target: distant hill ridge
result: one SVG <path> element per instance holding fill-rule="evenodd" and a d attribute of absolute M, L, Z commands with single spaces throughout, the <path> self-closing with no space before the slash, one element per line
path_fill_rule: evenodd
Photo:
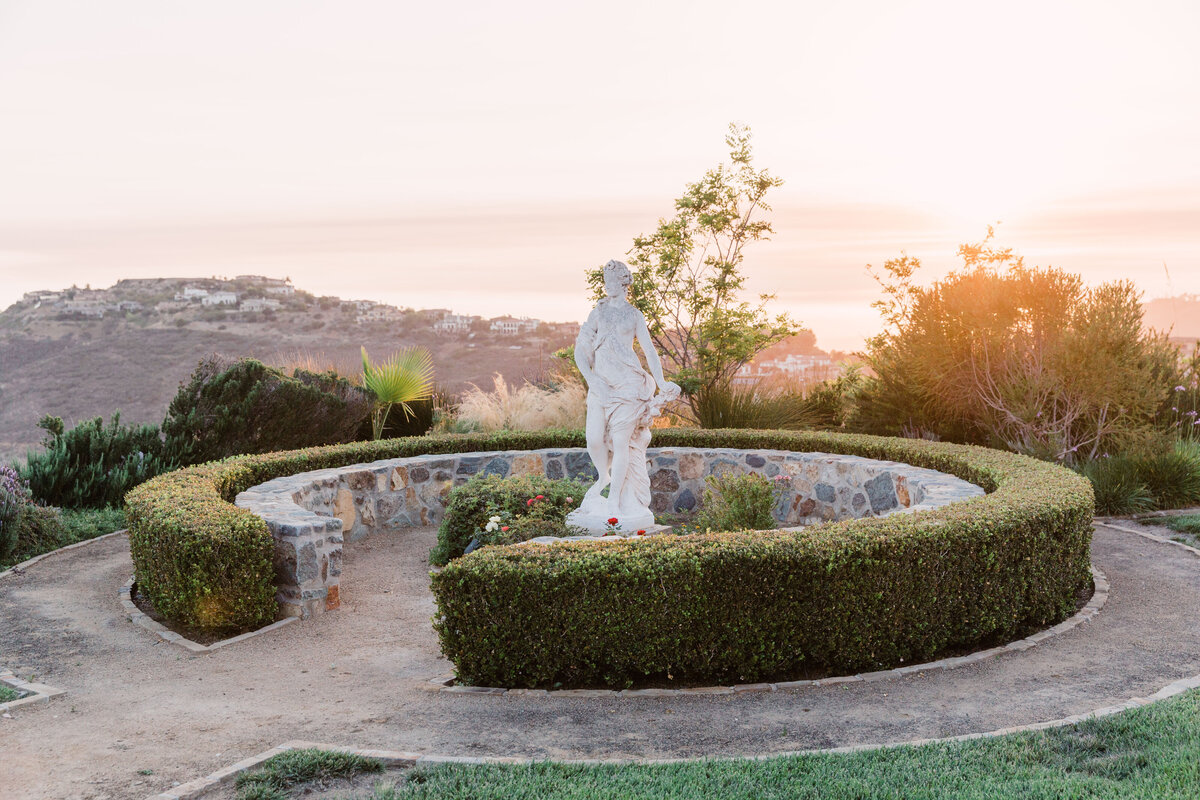
<path fill-rule="evenodd" d="M 354 373 L 361 369 L 360 347 L 365 346 L 377 360 L 402 347 L 423 346 L 433 354 L 438 385 L 455 394 L 474 384 L 490 387 L 492 375 L 498 372 L 511 382 L 545 378 L 553 364 L 553 353 L 574 341 L 579 323 L 555 323 L 505 316 L 490 319 L 456 314 L 447 309 L 415 310 L 364 300 L 319 297 L 294 287 L 288 279 L 247 275 L 234 278 L 156 278 L 123 280 L 104 290 L 85 287 L 30 292 L 0 314 L 0 462 L 21 457 L 42 439 L 36 424 L 43 414 L 59 415 L 69 424 L 119 411 L 126 422 L 161 422 L 171 398 L 201 358 L 215 352 L 234 357 L 255 357 L 272 364 Z"/>

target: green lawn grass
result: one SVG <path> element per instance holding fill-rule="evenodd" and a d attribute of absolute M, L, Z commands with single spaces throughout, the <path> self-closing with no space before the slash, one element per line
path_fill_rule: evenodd
<path fill-rule="evenodd" d="M 885 749 L 849 754 L 823 754 L 776 758 L 764 761 L 728 760 L 672 765 L 580 766 L 545 763 L 529 766 L 482 766 L 446 765 L 412 770 L 402 785 L 375 791 L 374 800 L 542 798 L 593 800 L 695 800 L 700 797 L 727 800 L 885 800 L 994 800 L 1001 798 L 1072 800 L 1079 798 L 1195 799 L 1200 796 L 1200 690 L 1150 706 L 1064 728 L 965 742 Z"/>

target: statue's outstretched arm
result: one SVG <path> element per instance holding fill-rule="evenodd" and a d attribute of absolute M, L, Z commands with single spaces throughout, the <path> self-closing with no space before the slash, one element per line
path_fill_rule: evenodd
<path fill-rule="evenodd" d="M 644 317 L 639 312 L 636 335 L 646 359 L 648 367 L 660 390 L 667 391 L 667 382 L 664 377 L 660 358 L 656 351 L 646 323 Z"/>
<path fill-rule="evenodd" d="M 593 371 L 595 355 L 594 351 L 597 330 L 594 310 L 581 327 L 575 343 L 574 354 L 575 363 L 590 388 L 594 383 L 594 376 Z"/>

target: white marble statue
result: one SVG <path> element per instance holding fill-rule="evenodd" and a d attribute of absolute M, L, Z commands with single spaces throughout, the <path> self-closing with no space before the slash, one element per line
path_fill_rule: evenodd
<path fill-rule="evenodd" d="M 606 297 L 600 300 L 582 326 L 575 345 L 575 361 L 588 385 L 586 436 L 588 451 L 600 477 L 586 494 L 580 507 L 567 516 L 567 523 L 598 533 L 612 527 L 629 533 L 654 525 L 646 457 L 652 420 L 661 413 L 662 405 L 679 396 L 681 387 L 664 379 L 661 363 L 652 342 L 643 314 L 629 303 L 625 293 L 633 278 L 626 264 L 614 260 L 607 263 L 603 270 Z M 644 353 L 649 371 L 644 368 L 632 345 L 636 337 Z M 600 493 L 607 486 L 610 492 L 607 498 Z M 608 524 L 613 517 L 619 521 L 615 526 Z"/>

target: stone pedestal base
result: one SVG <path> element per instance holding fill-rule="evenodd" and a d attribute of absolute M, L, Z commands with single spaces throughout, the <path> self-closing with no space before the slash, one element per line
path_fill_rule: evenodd
<path fill-rule="evenodd" d="M 614 529 L 622 533 L 635 533 L 639 530 L 648 530 L 655 526 L 654 514 L 648 509 L 615 515 L 605 508 L 606 502 L 592 504 L 591 509 L 586 501 L 580 508 L 567 515 L 566 520 L 567 525 L 581 528 L 593 535 L 602 534 Z M 608 520 L 615 516 L 619 520 L 615 526 L 610 526 Z"/>

